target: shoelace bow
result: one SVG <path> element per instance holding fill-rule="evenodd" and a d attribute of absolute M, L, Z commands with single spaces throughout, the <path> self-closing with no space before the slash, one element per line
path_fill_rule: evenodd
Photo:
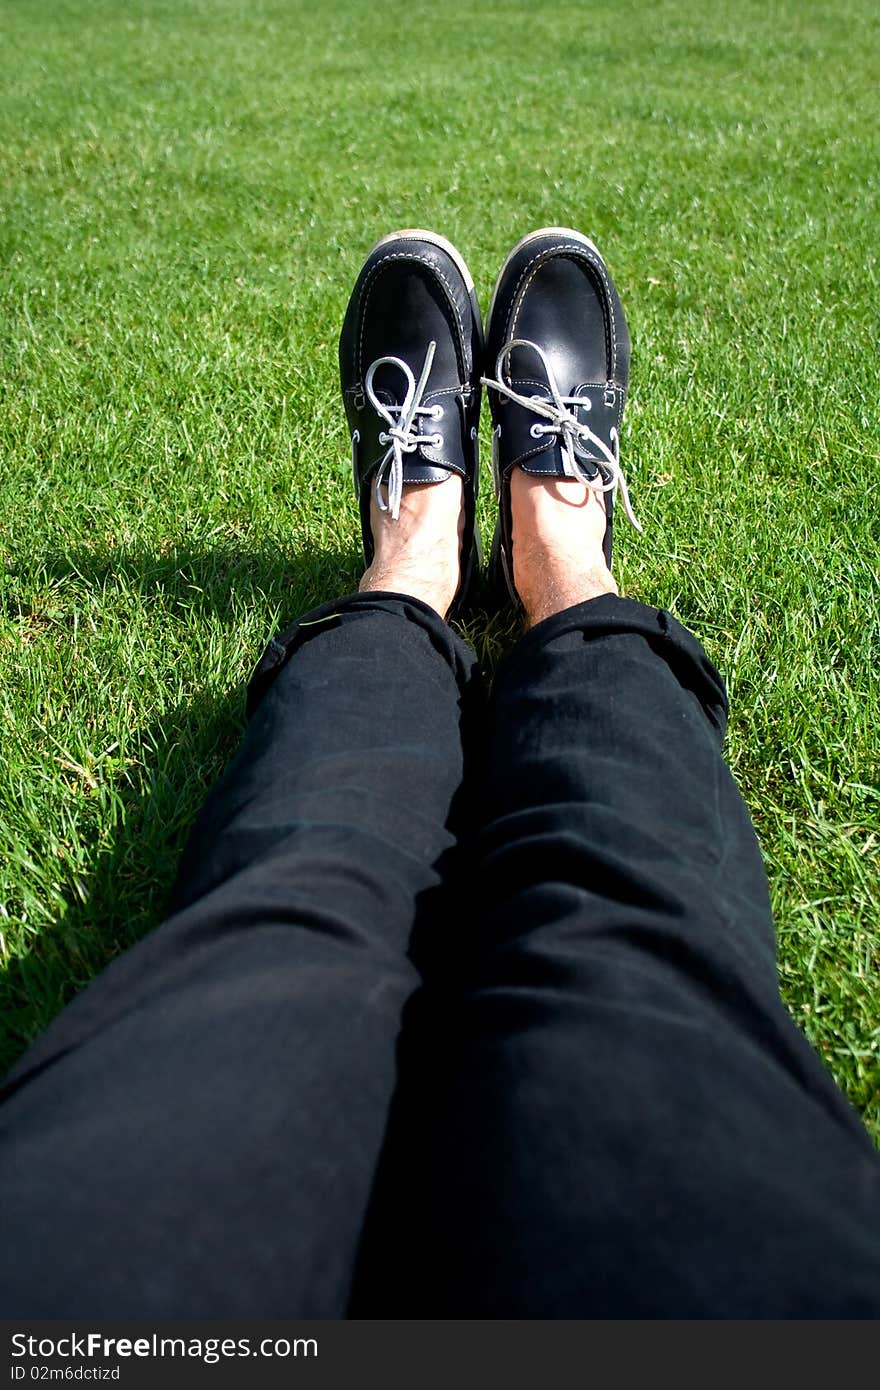
<path fill-rule="evenodd" d="M 389 446 L 375 474 L 374 493 L 379 510 L 390 512 L 393 520 L 398 521 L 404 480 L 404 455 L 415 452 L 421 445 L 442 446 L 443 434 L 426 435 L 418 433 L 417 420 L 422 416 L 437 420 L 443 417 L 442 405 L 424 406 L 422 401 L 436 350 L 436 341 L 430 341 L 418 382 L 406 362 L 394 356 L 382 357 L 373 362 L 366 372 L 364 385 L 367 399 L 389 428 L 379 433 L 379 443 Z M 401 405 L 387 405 L 380 400 L 373 387 L 374 374 L 383 364 L 400 368 L 407 381 L 407 389 Z M 387 492 L 387 502 L 383 496 L 383 487 Z M 353 437 L 353 449 L 358 436 Z"/>
<path fill-rule="evenodd" d="M 549 360 L 540 346 L 528 340 L 516 339 L 508 342 L 499 353 L 496 362 L 496 379 L 481 378 L 482 384 L 498 392 L 531 412 L 544 418 L 548 424 L 534 423 L 530 432 L 535 439 L 548 435 L 556 435 L 574 476 L 595 493 L 619 492 L 629 522 L 639 531 L 643 530 L 633 512 L 624 475 L 619 460 L 619 438 L 615 427 L 611 431 L 612 449 L 567 407 L 576 406 L 587 411 L 592 407 L 588 398 L 562 395 Z M 503 380 L 503 367 L 514 348 L 529 348 L 537 354 L 543 365 L 552 399 L 540 396 L 525 396 L 515 390 Z M 598 450 L 611 476 L 610 481 L 604 482 L 600 473 L 589 474 L 584 464 L 591 463 L 585 447 L 588 443 Z"/>

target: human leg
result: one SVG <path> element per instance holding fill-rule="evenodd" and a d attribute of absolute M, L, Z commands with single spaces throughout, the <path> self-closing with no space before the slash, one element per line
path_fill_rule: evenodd
<path fill-rule="evenodd" d="M 237 759 L 207 804 L 187 850 L 177 909 L 160 929 L 118 961 L 65 1012 L 12 1073 L 0 1110 L 0 1180 L 3 1184 L 2 1301 L 10 1315 L 337 1315 L 344 1306 L 355 1246 L 394 1078 L 394 1047 L 403 1003 L 419 979 L 406 953 L 415 917 L 428 917 L 442 891 L 455 836 L 455 800 L 462 774 L 462 694 L 471 676 L 470 658 L 435 615 L 409 599 L 363 594 L 309 619 L 287 638 L 289 658 L 257 708 Z M 413 708 L 431 710 L 430 722 L 412 719 Z"/>
<path fill-rule="evenodd" d="M 484 774 L 483 827 L 473 855 L 474 913 L 441 1002 L 420 995 L 425 1039 L 416 1070 L 404 1060 L 394 1146 L 389 1144 L 374 1207 L 385 1218 L 407 1196 L 394 1241 L 366 1243 L 354 1307 L 439 1316 L 859 1316 L 880 1310 L 880 1162 L 864 1130 L 780 1002 L 766 880 L 751 821 L 720 753 L 727 712 L 723 685 L 694 638 L 667 613 L 619 598 L 607 566 L 609 520 L 595 474 L 580 478 L 571 456 L 595 446 L 560 409 L 557 439 L 531 433 L 527 407 L 515 401 L 495 415 L 535 471 L 511 466 L 502 495 L 504 570 L 532 625 L 496 681 Z M 517 398 L 541 384 L 518 379 L 550 361 L 561 375 L 568 355 L 546 343 L 543 359 L 521 343 L 510 356 Z M 595 368 L 545 387 L 545 401 L 604 396 Z M 530 342 L 548 307 L 531 305 Z M 574 240 L 575 262 L 593 261 Z M 571 266 L 558 279 L 572 290 Z"/>
<path fill-rule="evenodd" d="M 441 620 L 458 586 L 460 542 L 472 513 L 473 478 L 451 445 L 427 477 L 399 478 L 393 523 L 374 495 L 367 458 L 361 498 L 370 551 L 361 593 L 311 613 L 269 647 L 252 684 L 252 719 L 239 756 L 205 807 L 184 858 L 174 911 L 163 927 L 117 962 L 57 1020 L 8 1078 L 0 1111 L 0 1179 L 5 1197 L 0 1287 L 7 1316 L 336 1316 L 344 1309 L 356 1246 L 394 1078 L 394 1047 L 403 1003 L 419 978 L 407 954 L 414 923 L 429 923 L 445 897 L 462 807 L 463 735 L 475 695 L 475 658 Z M 438 246 L 425 259 L 395 247 L 393 290 L 409 316 L 399 323 L 373 277 L 372 301 L 381 312 L 360 322 L 373 352 L 406 350 L 393 331 L 420 336 L 411 316 L 453 279 Z M 459 407 L 449 381 L 436 373 L 458 359 L 437 311 L 437 371 L 425 381 Z M 386 408 L 393 409 L 394 375 L 386 371 L 376 387 Z M 457 314 L 463 314 L 467 287 L 455 284 Z"/>
<path fill-rule="evenodd" d="M 568 610 L 532 630 L 501 676 L 494 696 L 487 773 L 486 825 L 476 853 L 480 929 L 458 1002 L 457 1061 L 439 1106 L 446 1143 L 430 1145 L 437 1164 L 458 1174 L 456 1240 L 442 1222 L 447 1305 L 498 1316 L 868 1316 L 880 1310 L 880 1163 L 860 1123 L 780 1002 L 764 871 L 746 810 L 720 755 L 724 694 L 695 642 L 666 615 L 609 595 Z"/>

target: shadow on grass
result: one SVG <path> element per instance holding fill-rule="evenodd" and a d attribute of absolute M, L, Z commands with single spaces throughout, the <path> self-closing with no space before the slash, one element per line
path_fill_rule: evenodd
<path fill-rule="evenodd" d="M 102 825 L 109 815 L 115 828 L 111 845 L 77 868 L 84 896 L 70 889 L 66 909 L 50 927 L 33 936 L 28 953 L 11 959 L 0 977 L 0 1076 L 29 1042 L 113 957 L 158 925 L 164 915 L 184 842 L 208 790 L 236 748 L 244 726 L 244 685 L 236 684 L 224 692 L 207 691 L 183 703 L 138 733 L 139 760 L 135 771 L 128 770 L 111 790 L 112 805 L 101 809 Z M 168 554 L 83 552 L 49 557 L 41 567 L 51 588 L 114 589 L 202 617 L 217 616 L 232 623 L 248 601 L 275 611 L 283 624 L 321 601 L 356 587 L 358 560 L 355 553 L 319 551 L 291 558 L 275 551 L 264 554 L 232 549 L 201 551 L 178 548 Z M 27 604 L 7 601 L 6 608 L 27 615 Z"/>
<path fill-rule="evenodd" d="M 292 614 L 355 587 L 360 570 L 358 553 L 323 550 L 287 553 L 277 549 L 258 551 L 239 546 L 223 545 L 217 547 L 177 546 L 158 552 L 125 549 L 117 551 L 73 550 L 50 554 L 21 573 L 32 583 L 35 574 L 60 601 L 72 589 L 139 597 L 182 612 L 232 619 L 241 603 L 267 602 L 286 610 L 293 604 Z M 29 612 L 29 605 L 7 594 L 3 604 L 9 618 Z M 16 573 L 12 569 L 8 574 L 14 588 Z"/>

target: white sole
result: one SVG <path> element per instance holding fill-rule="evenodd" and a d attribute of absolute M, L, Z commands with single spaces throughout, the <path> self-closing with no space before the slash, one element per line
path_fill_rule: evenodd
<path fill-rule="evenodd" d="M 593 241 L 584 234 L 570 228 L 558 227 L 545 227 L 529 233 L 514 245 L 506 258 L 498 275 L 490 303 L 485 326 L 485 333 L 488 340 L 493 312 L 495 306 L 498 289 L 509 265 L 517 254 L 526 246 L 539 238 L 549 235 L 576 241 L 592 250 L 604 262 L 600 252 Z"/>
<path fill-rule="evenodd" d="M 373 254 L 378 248 L 403 239 L 419 239 L 435 245 L 446 252 L 456 265 L 464 280 L 469 294 L 474 295 L 474 281 L 462 256 L 451 242 L 438 234 L 422 229 L 405 229 L 388 234 L 378 240 L 371 249 L 369 255 Z"/>

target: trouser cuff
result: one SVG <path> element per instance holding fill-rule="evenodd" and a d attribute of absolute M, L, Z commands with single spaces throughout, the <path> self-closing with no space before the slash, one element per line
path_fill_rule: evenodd
<path fill-rule="evenodd" d="M 248 683 L 246 709 L 249 720 L 273 682 L 298 648 L 311 637 L 356 619 L 360 613 L 378 611 L 395 614 L 427 630 L 434 647 L 449 663 L 460 685 L 464 686 L 472 672 L 475 659 L 471 650 L 452 630 L 436 611 L 423 601 L 411 595 L 381 591 L 355 593 L 329 601 L 312 609 L 270 640 Z"/>
<path fill-rule="evenodd" d="M 585 641 L 625 633 L 641 635 L 660 660 L 664 660 L 684 686 L 694 691 L 704 708 L 707 716 L 723 736 L 727 726 L 728 704 L 723 680 L 696 637 L 670 613 L 614 594 L 604 594 L 598 597 L 570 607 L 540 622 L 523 636 L 500 667 L 497 681 L 527 680 L 527 664 L 541 650 L 570 634 L 581 634 Z"/>

